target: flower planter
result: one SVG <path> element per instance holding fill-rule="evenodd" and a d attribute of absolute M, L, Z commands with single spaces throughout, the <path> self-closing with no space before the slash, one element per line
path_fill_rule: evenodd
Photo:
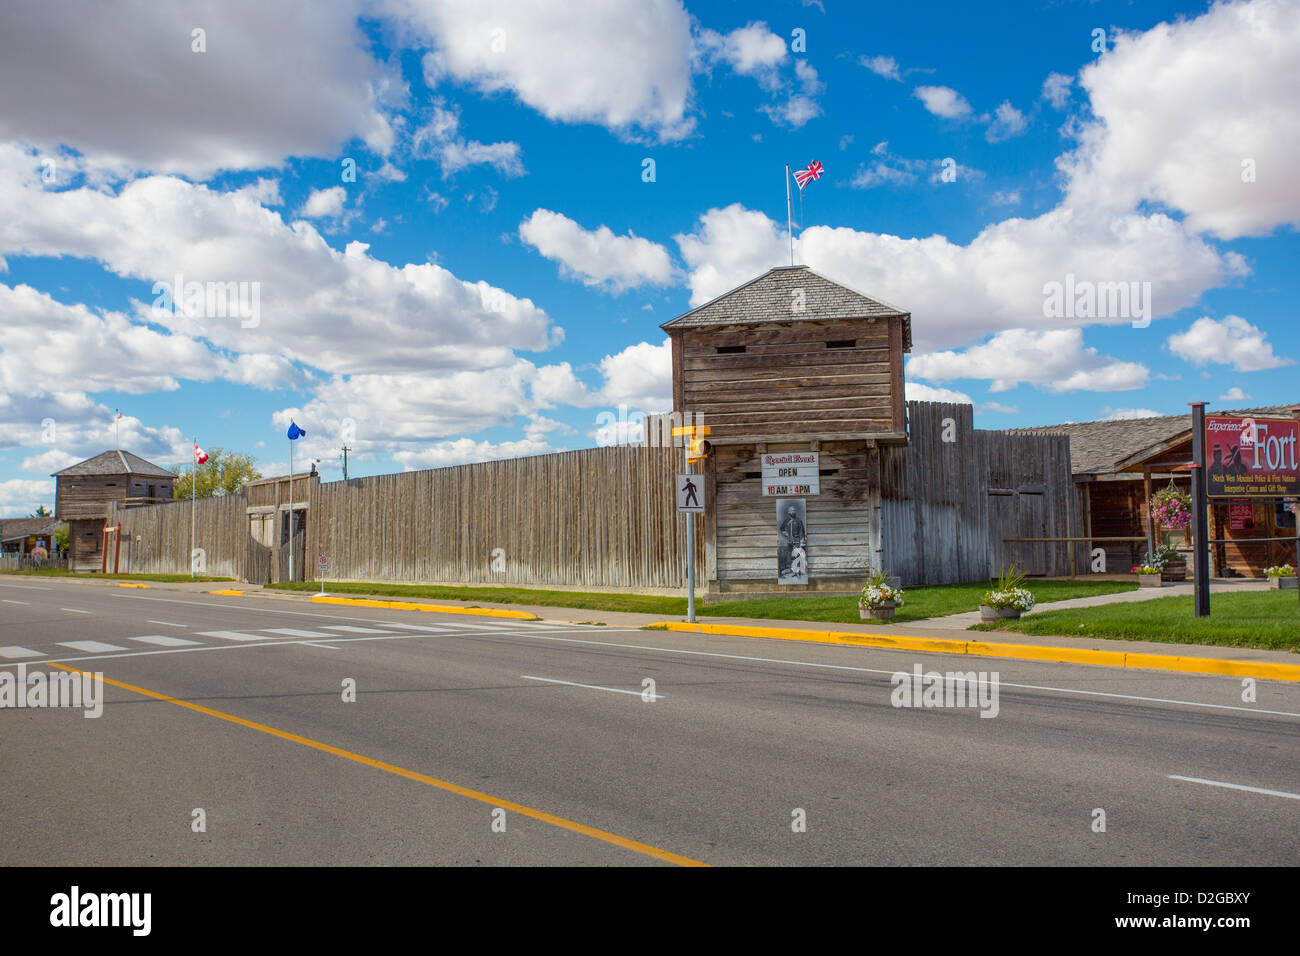
<path fill-rule="evenodd" d="M 1172 561 L 1166 564 L 1160 576 L 1164 580 L 1172 582 L 1182 582 L 1187 580 L 1187 564 L 1185 560 L 1177 562 Z"/>
<path fill-rule="evenodd" d="M 989 623 L 1007 619 L 1018 619 L 1021 615 L 1020 609 L 1011 607 L 996 608 L 981 604 L 980 606 L 981 622 L 985 623 Z"/>
<path fill-rule="evenodd" d="M 897 604 L 893 601 L 886 601 L 877 606 L 871 607 L 860 606 L 860 619 L 864 621 L 888 621 L 894 618 Z"/>
<path fill-rule="evenodd" d="M 1278 590 L 1289 589 L 1297 589 L 1300 577 L 1294 576 L 1288 577 L 1269 577 L 1269 588 Z"/>
<path fill-rule="evenodd" d="M 1142 574 L 1136 575 L 1139 586 L 1143 588 L 1158 588 L 1163 586 L 1162 574 Z"/>

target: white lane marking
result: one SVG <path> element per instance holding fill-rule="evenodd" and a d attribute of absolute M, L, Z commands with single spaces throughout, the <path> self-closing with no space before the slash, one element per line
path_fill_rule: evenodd
<path fill-rule="evenodd" d="M 24 647 L 15 646 L 0 647 L 0 658 L 12 659 L 32 657 L 40 657 L 45 656 L 44 652 L 35 651 Z"/>
<path fill-rule="evenodd" d="M 643 691 L 628 690 L 574 682 L 528 675 L 521 675 L 521 679 L 541 681 L 549 683 L 611 692 L 639 696 L 643 696 Z M 665 695 L 651 695 L 651 700 L 665 699 Z"/>
<path fill-rule="evenodd" d="M 400 623 L 392 623 L 387 626 L 408 630 L 430 633 L 442 633 L 445 628 L 429 625 L 415 625 Z"/>
<path fill-rule="evenodd" d="M 20 605 L 29 606 L 29 602 L 18 601 L 16 600 L 4 599 L 2 603 L 7 603 Z"/>
<path fill-rule="evenodd" d="M 85 610 L 75 609 L 65 607 L 59 609 L 73 613 L 88 614 L 92 614 L 93 612 Z"/>
<path fill-rule="evenodd" d="M 345 625 L 336 625 L 334 626 L 324 626 L 324 630 L 337 631 L 341 631 L 350 633 L 367 634 L 384 634 L 393 632 L 370 628 Z"/>
<path fill-rule="evenodd" d="M 224 630 L 217 630 L 219 631 L 198 632 L 198 636 L 203 636 L 214 637 L 226 640 L 243 642 L 252 641 L 266 641 L 262 636 L 240 632 Z"/>
<path fill-rule="evenodd" d="M 6 584 L 0 583 L 0 587 L 5 587 L 9 588 L 37 590 L 47 591 L 54 590 L 53 588 L 27 585 Z"/>
<path fill-rule="evenodd" d="M 1178 775 L 1170 774 L 1169 779 L 1191 782 L 1231 789 L 1239 790 L 1291 799 L 1300 800 L 1300 793 L 1293 793 L 1231 783 Z"/>
<path fill-rule="evenodd" d="M 225 651 L 273 647 L 292 646 L 306 642 L 293 642 L 280 639 L 251 644 L 245 643 L 222 645 L 203 645 L 194 647 L 143 651 L 129 651 L 119 654 L 104 654 L 91 657 L 72 657 L 45 661 L 41 663 L 74 663 L 79 661 L 124 658 L 215 651 Z M 336 637 L 329 639 L 335 643 L 346 643 L 366 641 L 382 641 L 412 639 L 427 635 L 411 634 L 400 634 L 374 637 Z"/>
<path fill-rule="evenodd" d="M 307 646 L 322 649 L 339 650 L 339 648 L 328 645 L 315 643 L 308 641 L 303 641 L 297 642 L 303 646 Z"/>
<path fill-rule="evenodd" d="M 288 628 L 280 628 L 276 629 L 263 629 L 266 633 L 279 635 L 288 637 L 305 638 L 328 638 L 334 636 L 323 632 Z"/>
<path fill-rule="evenodd" d="M 189 625 L 156 620 L 149 620 L 145 622 L 168 626 L 184 628 L 188 628 Z"/>
<path fill-rule="evenodd" d="M 121 651 L 126 649 L 117 645 L 95 641 L 75 641 L 71 642 L 58 642 L 60 646 L 88 653 L 92 653 L 104 651 Z"/>
<path fill-rule="evenodd" d="M 188 646 L 197 646 L 199 642 L 169 636 L 153 635 L 128 638 L 129 640 L 141 643 L 154 645 L 171 647 Z"/>
<path fill-rule="evenodd" d="M 234 605 L 233 599 L 219 603 L 149 597 L 133 594 L 115 592 L 109 596 L 127 600 L 140 600 L 188 605 L 211 610 L 216 607 L 227 608 L 234 607 L 244 610 L 255 611 L 260 614 L 280 614 L 311 617 L 320 619 L 339 620 L 378 624 L 406 629 L 434 631 L 452 628 L 468 628 L 498 631 L 509 628 L 513 624 L 536 624 L 541 622 L 514 620 L 493 626 L 483 625 L 473 625 L 449 621 L 443 624 L 441 628 L 424 625 L 398 625 L 388 621 L 345 614 L 328 614 L 267 608 L 255 605 Z M 608 627 L 606 632 L 638 630 L 636 628 L 624 628 Z"/>
<path fill-rule="evenodd" d="M 805 667 L 891 675 L 898 673 L 898 669 L 884 669 L 759 657 L 619 643 L 533 635 L 518 635 L 527 640 L 548 641 L 696 656 L 712 657 L 753 662 L 782 664 Z M 1032 689 L 1072 694 L 1149 702 L 1165 703 L 1259 714 L 1284 716 L 1300 718 L 1300 713 L 1171 699 L 1038 685 L 1030 685 L 999 681 L 999 686 L 1023 689 Z"/>

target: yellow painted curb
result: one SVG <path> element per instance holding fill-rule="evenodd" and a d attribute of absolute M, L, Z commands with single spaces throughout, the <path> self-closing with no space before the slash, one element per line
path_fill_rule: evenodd
<path fill-rule="evenodd" d="M 933 653 L 948 653 L 1132 668 L 1141 668 L 1300 682 L 1300 665 L 1213 658 L 1204 658 L 1079 648 L 1027 645 L 849 632 L 822 631 L 811 629 L 661 622 L 654 626 L 677 632 L 714 634 L 862 646 Z"/>
<path fill-rule="evenodd" d="M 217 595 L 236 596 L 242 596 L 244 592 L 240 590 L 233 590 L 227 589 L 225 590 L 213 590 L 205 593 Z"/>
<path fill-rule="evenodd" d="M 527 612 L 508 610 L 433 605 L 422 603 L 329 597 L 322 597 L 318 595 L 311 598 L 309 602 L 352 606 L 421 611 L 425 612 L 448 613 L 507 618 L 523 620 L 540 620 L 537 616 Z"/>
<path fill-rule="evenodd" d="M 118 583 L 117 586 L 123 588 L 127 588 L 146 589 L 150 587 L 150 585 L 141 583 Z"/>

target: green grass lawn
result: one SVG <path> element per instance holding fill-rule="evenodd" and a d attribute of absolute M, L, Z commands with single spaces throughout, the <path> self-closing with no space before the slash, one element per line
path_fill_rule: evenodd
<path fill-rule="evenodd" d="M 676 617 L 686 614 L 686 598 L 491 587 L 461 587 L 367 583 L 327 583 L 327 592 L 375 595 L 391 597 L 437 599 L 645 613 Z M 793 596 L 785 598 L 739 600 L 716 604 L 697 603 L 697 616 L 761 618 L 851 623 L 860 621 L 856 596 Z M 904 593 L 905 605 L 897 610 L 896 623 L 978 609 L 980 599 L 990 584 L 979 582 L 953 585 L 907 588 Z M 1031 582 L 1030 587 L 1040 602 L 1135 590 L 1138 585 L 1125 581 L 1074 581 L 1046 580 Z M 317 582 L 270 585 L 271 588 L 313 591 L 320 589 Z"/>
<path fill-rule="evenodd" d="M 1120 603 L 1068 610 L 1046 611 L 997 625 L 997 629 L 1014 631 L 1030 635 L 1048 635 L 1196 644 L 1300 651 L 1300 604 L 1294 591 L 1255 591 L 1211 595 L 1211 615 L 1206 618 L 1194 618 L 1192 596 L 1168 597 L 1133 603 Z M 976 625 L 975 630 L 989 630 L 992 626 Z"/>
<path fill-rule="evenodd" d="M 188 581 L 211 582 L 225 582 L 235 580 L 228 577 L 202 576 L 192 577 L 188 574 L 176 574 L 76 573 L 60 568 L 45 568 L 40 569 L 8 570 L 0 571 L 0 574 L 13 575 L 53 577 L 67 577 L 81 579 L 92 579 L 173 583 Z"/>

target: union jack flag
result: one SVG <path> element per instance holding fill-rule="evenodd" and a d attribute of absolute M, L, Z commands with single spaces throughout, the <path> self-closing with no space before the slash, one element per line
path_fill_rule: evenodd
<path fill-rule="evenodd" d="M 801 190 L 810 182 L 819 178 L 822 174 L 824 170 L 823 165 L 818 161 L 812 161 L 806 169 L 797 170 L 794 174 L 797 184 Z"/>

